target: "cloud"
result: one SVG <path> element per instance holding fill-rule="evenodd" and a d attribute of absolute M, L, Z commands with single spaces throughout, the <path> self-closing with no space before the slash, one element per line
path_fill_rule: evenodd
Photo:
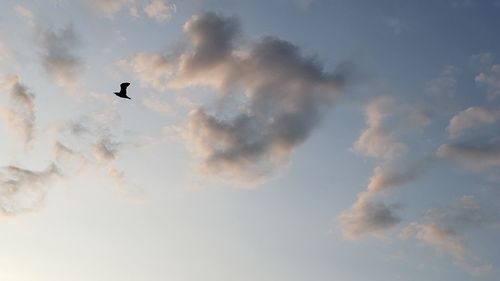
<path fill-rule="evenodd" d="M 11 84 L 10 89 L 9 97 L 11 105 L 10 107 L 0 107 L 0 115 L 4 120 L 11 131 L 21 136 L 26 143 L 30 143 L 33 138 L 33 136 L 35 121 L 35 112 L 36 110 L 34 102 L 34 95 L 28 91 L 26 87 L 20 82 L 18 76 L 11 76 L 5 80 L 7 80 L 6 84 Z"/>
<path fill-rule="evenodd" d="M 143 105 L 147 108 L 155 112 L 162 114 L 169 114 L 173 113 L 173 110 L 171 106 L 167 103 L 163 101 L 156 98 L 151 97 L 147 97 L 142 100 Z"/>
<path fill-rule="evenodd" d="M 107 17 L 111 18 L 118 12 L 123 9 L 128 8 L 130 14 L 134 16 L 137 15 L 137 9 L 135 6 L 135 0 L 90 0 L 89 2 L 93 8 Z"/>
<path fill-rule="evenodd" d="M 463 135 L 466 130 L 473 128 L 478 125 L 485 124 L 492 124 L 500 121 L 500 110 L 492 110 L 479 107 L 472 107 L 460 112 L 451 118 L 447 130 L 451 138 L 457 138 L 462 135 Z"/>
<path fill-rule="evenodd" d="M 35 171 L 15 166 L 10 166 L 0 167 L 0 215 L 7 216 L 12 216 L 36 210 L 42 203 L 50 184 L 60 176 L 55 165 L 51 164 L 48 168 L 42 171 Z"/>
<path fill-rule="evenodd" d="M 376 99 L 369 104 L 365 110 L 366 122 L 368 126 L 361 134 L 354 145 L 354 150 L 364 154 L 375 158 L 388 160 L 389 159 L 393 159 L 407 150 L 406 144 L 396 141 L 394 136 L 383 131 L 383 123 L 385 119 L 389 117 L 392 113 L 391 111 L 394 106 L 394 102 L 392 98 L 385 96 Z"/>
<path fill-rule="evenodd" d="M 20 16 L 25 18 L 30 21 L 32 21 L 34 17 L 34 15 L 31 9 L 30 9 L 24 5 L 20 4 L 19 4 L 14 7 L 15 12 Z"/>
<path fill-rule="evenodd" d="M 481 261 L 478 257 L 474 256 L 468 248 L 464 237 L 460 232 L 467 228 L 475 230 L 482 227 L 489 226 L 493 226 L 498 227 L 500 220 L 498 214 L 493 214 L 485 212 L 480 206 L 479 202 L 472 196 L 464 196 L 458 201 L 445 208 L 435 209 L 428 210 L 425 219 L 426 223 L 411 223 L 401 231 L 401 238 L 408 238 L 412 237 L 427 244 L 432 247 L 451 256 L 456 263 L 473 275 L 486 275 L 492 271 L 492 265 Z"/>
<path fill-rule="evenodd" d="M 342 212 L 339 218 L 343 235 L 349 239 L 357 239 L 364 235 L 368 234 L 381 236 L 389 229 L 400 223 L 401 219 L 395 212 L 401 208 L 398 204 L 387 205 L 387 204 L 380 202 L 376 202 L 373 198 L 372 193 L 368 192 L 363 192 L 358 195 L 357 201 L 348 209 Z"/>
<path fill-rule="evenodd" d="M 402 157 L 407 151 L 407 145 L 396 138 L 395 130 L 387 132 L 386 123 L 396 118 L 400 120 L 407 118 L 414 119 L 413 109 L 396 110 L 397 108 L 401 109 L 401 106 L 396 105 L 393 99 L 387 96 L 381 96 L 371 101 L 365 108 L 365 114 L 367 127 L 362 132 L 354 144 L 354 150 L 367 156 L 375 158 L 381 161 L 374 169 L 365 191 L 359 193 L 356 202 L 339 216 L 340 224 L 344 236 L 349 239 L 357 239 L 364 235 L 381 236 L 387 231 L 401 221 L 396 212 L 401 208 L 399 204 L 386 205 L 377 198 L 391 189 L 412 183 L 427 169 L 432 159 L 427 158 L 409 163 L 402 162 Z M 426 124 L 419 122 L 418 127 Z"/>
<path fill-rule="evenodd" d="M 454 98 L 457 92 L 458 82 L 457 77 L 460 72 L 460 69 L 454 66 L 446 66 L 443 70 L 438 77 L 431 81 L 427 86 L 427 92 L 436 97 L 442 97 L 450 99 Z"/>
<path fill-rule="evenodd" d="M 175 58 L 157 54 L 149 54 L 139 53 L 130 58 L 118 61 L 118 65 L 125 69 L 128 68 L 136 75 L 136 79 L 138 79 L 143 86 L 150 87 L 158 91 L 165 91 L 168 86 L 168 82 L 172 75 L 176 65 Z"/>
<path fill-rule="evenodd" d="M 6 59 L 11 56 L 11 51 L 10 49 L 5 42 L 0 41 L 0 61 L 2 61 Z"/>
<path fill-rule="evenodd" d="M 94 153 L 95 159 L 96 159 L 100 162 L 108 162 L 115 159 L 118 151 L 117 149 L 118 143 L 113 141 L 110 137 L 101 137 L 97 142 L 94 147 Z"/>
<path fill-rule="evenodd" d="M 175 4 L 169 4 L 164 0 L 152 0 L 150 3 L 144 6 L 144 11 L 148 17 L 154 19 L 159 22 L 162 22 L 170 19 L 175 12 L 176 12 L 176 8 Z"/>
<path fill-rule="evenodd" d="M 475 78 L 476 83 L 486 86 L 490 98 L 495 98 L 500 96 L 500 65 L 498 64 L 494 64 L 496 65 L 493 65 L 488 69 L 478 74 Z"/>
<path fill-rule="evenodd" d="M 293 150 L 307 139 L 320 120 L 322 111 L 330 107 L 346 81 L 346 73 L 343 69 L 336 72 L 325 72 L 315 58 L 304 56 L 298 47 L 286 41 L 271 37 L 265 37 L 246 45 L 240 45 L 241 31 L 239 20 L 235 17 L 225 17 L 212 13 L 206 13 L 192 17 L 183 27 L 191 42 L 191 47 L 172 59 L 167 59 L 163 56 L 143 55 L 133 57 L 129 62 L 134 62 L 134 71 L 140 81 L 147 84 L 177 89 L 203 86 L 218 92 L 218 103 L 214 108 L 200 107 L 192 111 L 182 131 L 182 136 L 188 148 L 201 158 L 200 170 L 206 175 L 224 181 L 243 183 L 258 183 L 274 174 L 286 164 Z M 155 79 L 151 80 L 143 75 L 152 70 L 147 65 L 151 65 L 156 77 L 164 80 Z M 170 61 L 177 61 L 174 66 Z"/>
<path fill-rule="evenodd" d="M 476 171 L 487 169 L 493 167 L 500 166 L 500 142 L 497 141 L 485 144 L 463 144 L 459 143 L 455 144 L 444 144 L 439 147 L 437 153 L 439 157 L 455 160 L 460 162 L 467 168 Z"/>
<path fill-rule="evenodd" d="M 446 207 L 430 209 L 426 212 L 425 216 L 426 220 L 435 222 L 442 225 L 446 225 L 451 228 L 458 230 L 473 230 L 481 228 L 500 228 L 500 212 L 489 209 L 480 203 L 476 197 L 470 195 L 466 195 Z"/>
<path fill-rule="evenodd" d="M 381 166 L 377 166 L 374 170 L 372 177 L 371 177 L 368 185 L 367 190 L 371 192 L 378 192 L 386 190 L 395 187 L 399 187 L 413 182 L 427 170 L 431 164 L 433 159 L 428 158 L 406 165 L 402 165 L 398 162 L 391 163 L 387 163 Z"/>
<path fill-rule="evenodd" d="M 72 25 L 69 25 L 64 28 L 57 30 L 46 27 L 39 27 L 37 34 L 42 50 L 41 54 L 42 64 L 47 73 L 54 79 L 57 85 L 64 87 L 70 90 L 74 90 L 78 85 L 84 69 L 84 65 L 80 58 L 75 54 L 75 50 L 80 47 L 80 41 Z"/>
<path fill-rule="evenodd" d="M 404 32 L 409 30 L 409 27 L 407 23 L 403 20 L 399 18 L 392 17 L 390 18 L 386 18 L 385 21 L 384 21 L 387 26 L 393 31 L 394 35 L 399 35 Z"/>

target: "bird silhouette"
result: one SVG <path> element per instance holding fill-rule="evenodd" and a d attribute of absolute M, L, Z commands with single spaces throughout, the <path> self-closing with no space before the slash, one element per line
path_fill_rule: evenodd
<path fill-rule="evenodd" d="M 120 84 L 120 92 L 114 92 L 115 95 L 121 98 L 131 99 L 131 98 L 127 96 L 126 88 L 131 84 L 127 82 L 125 82 Z"/>

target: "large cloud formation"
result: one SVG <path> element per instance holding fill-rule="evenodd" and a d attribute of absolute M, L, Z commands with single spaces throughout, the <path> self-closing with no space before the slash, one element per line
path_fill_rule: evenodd
<path fill-rule="evenodd" d="M 182 133 L 188 147 L 202 159 L 200 170 L 207 175 L 214 176 L 222 180 L 243 183 L 253 183 L 264 179 L 273 174 L 287 163 L 293 149 L 306 140 L 320 121 L 322 111 L 330 107 L 346 82 L 346 72 L 341 69 L 335 72 L 325 72 L 322 67 L 315 58 L 304 56 L 298 47 L 286 41 L 271 37 L 264 37 L 246 46 L 240 46 L 241 31 L 238 19 L 234 17 L 225 17 L 212 13 L 206 13 L 192 17 L 185 25 L 184 29 L 192 44 L 191 48 L 174 57 L 141 54 L 127 60 L 143 84 L 156 86 L 160 89 L 167 87 L 180 88 L 203 86 L 216 90 L 221 100 L 232 99 L 238 103 L 236 107 L 225 109 L 222 101 L 215 109 L 201 107 L 191 112 Z M 151 69 L 144 66 L 151 63 Z M 155 75 L 147 75 L 151 70 Z M 152 80 L 151 76 L 159 79 Z"/>
<path fill-rule="evenodd" d="M 75 50 L 77 50 L 80 45 L 80 41 L 72 25 L 69 25 L 64 28 L 57 30 L 46 27 L 39 27 L 37 34 L 42 49 L 41 54 L 42 65 L 46 71 L 55 81 L 59 86 L 64 87 L 70 90 L 74 90 L 78 86 L 84 67 L 82 60 L 75 54 Z"/>

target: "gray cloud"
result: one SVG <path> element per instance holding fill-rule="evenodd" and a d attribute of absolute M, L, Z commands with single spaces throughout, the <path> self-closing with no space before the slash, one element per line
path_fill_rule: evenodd
<path fill-rule="evenodd" d="M 42 49 L 41 53 L 42 65 L 47 72 L 55 81 L 59 86 L 64 87 L 70 90 L 74 90 L 78 86 L 84 67 L 82 60 L 74 53 L 80 46 L 80 41 L 72 25 L 69 25 L 64 28 L 57 30 L 46 27 L 38 27 L 37 34 Z"/>
<path fill-rule="evenodd" d="M 437 153 L 439 157 L 455 160 L 463 164 L 466 168 L 477 171 L 493 167 L 500 166 L 500 141 L 495 141 L 484 144 L 444 144 L 439 147 Z"/>
<path fill-rule="evenodd" d="M 370 234 L 373 235 L 382 235 L 389 229 L 393 227 L 401 221 L 401 218 L 395 212 L 402 207 L 397 204 L 388 205 L 382 202 L 376 202 L 373 197 L 373 194 L 368 192 L 363 192 L 358 195 L 358 200 L 348 209 L 342 212 L 339 218 L 340 218 L 341 227 L 344 237 L 351 239 L 357 239 L 364 235 Z"/>
<path fill-rule="evenodd" d="M 143 84 L 152 85 L 160 89 L 168 87 L 178 89 L 195 86 L 206 86 L 218 91 L 219 102 L 215 108 L 205 107 L 196 108 L 190 115 L 183 130 L 182 135 L 188 148 L 203 160 L 200 169 L 206 174 L 224 181 L 235 181 L 241 183 L 258 182 L 267 178 L 286 164 L 294 148 L 305 141 L 320 121 L 322 111 L 330 107 L 346 81 L 346 71 L 341 69 L 332 73 L 325 72 L 315 58 L 304 56 L 298 47 L 286 41 L 271 37 L 264 37 L 248 45 L 240 45 L 241 31 L 238 19 L 234 17 L 223 17 L 213 13 L 206 13 L 192 17 L 185 25 L 184 29 L 191 42 L 191 47 L 173 59 L 151 55 L 143 55 L 132 57 L 134 71 Z M 143 76 L 144 72 L 137 69 L 148 69 L 147 63 L 160 70 L 153 81 Z M 236 102 L 230 106 L 226 106 L 228 101 Z"/>

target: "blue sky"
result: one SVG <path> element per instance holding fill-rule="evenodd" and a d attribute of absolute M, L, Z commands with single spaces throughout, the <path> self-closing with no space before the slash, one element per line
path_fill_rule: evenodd
<path fill-rule="evenodd" d="M 500 225 L 500 142 L 500 42 L 496 35 L 499 23 L 500 3 L 492 0 L 394 1 L 332 1 L 310 0 L 238 1 L 222 0 L 53 0 L 49 1 L 3 1 L 0 6 L 0 276 L 5 281 L 84 280 L 170 280 L 193 281 L 228 280 L 499 280 L 498 232 Z M 132 100 L 122 100 L 113 95 L 123 81 L 129 81 Z"/>

